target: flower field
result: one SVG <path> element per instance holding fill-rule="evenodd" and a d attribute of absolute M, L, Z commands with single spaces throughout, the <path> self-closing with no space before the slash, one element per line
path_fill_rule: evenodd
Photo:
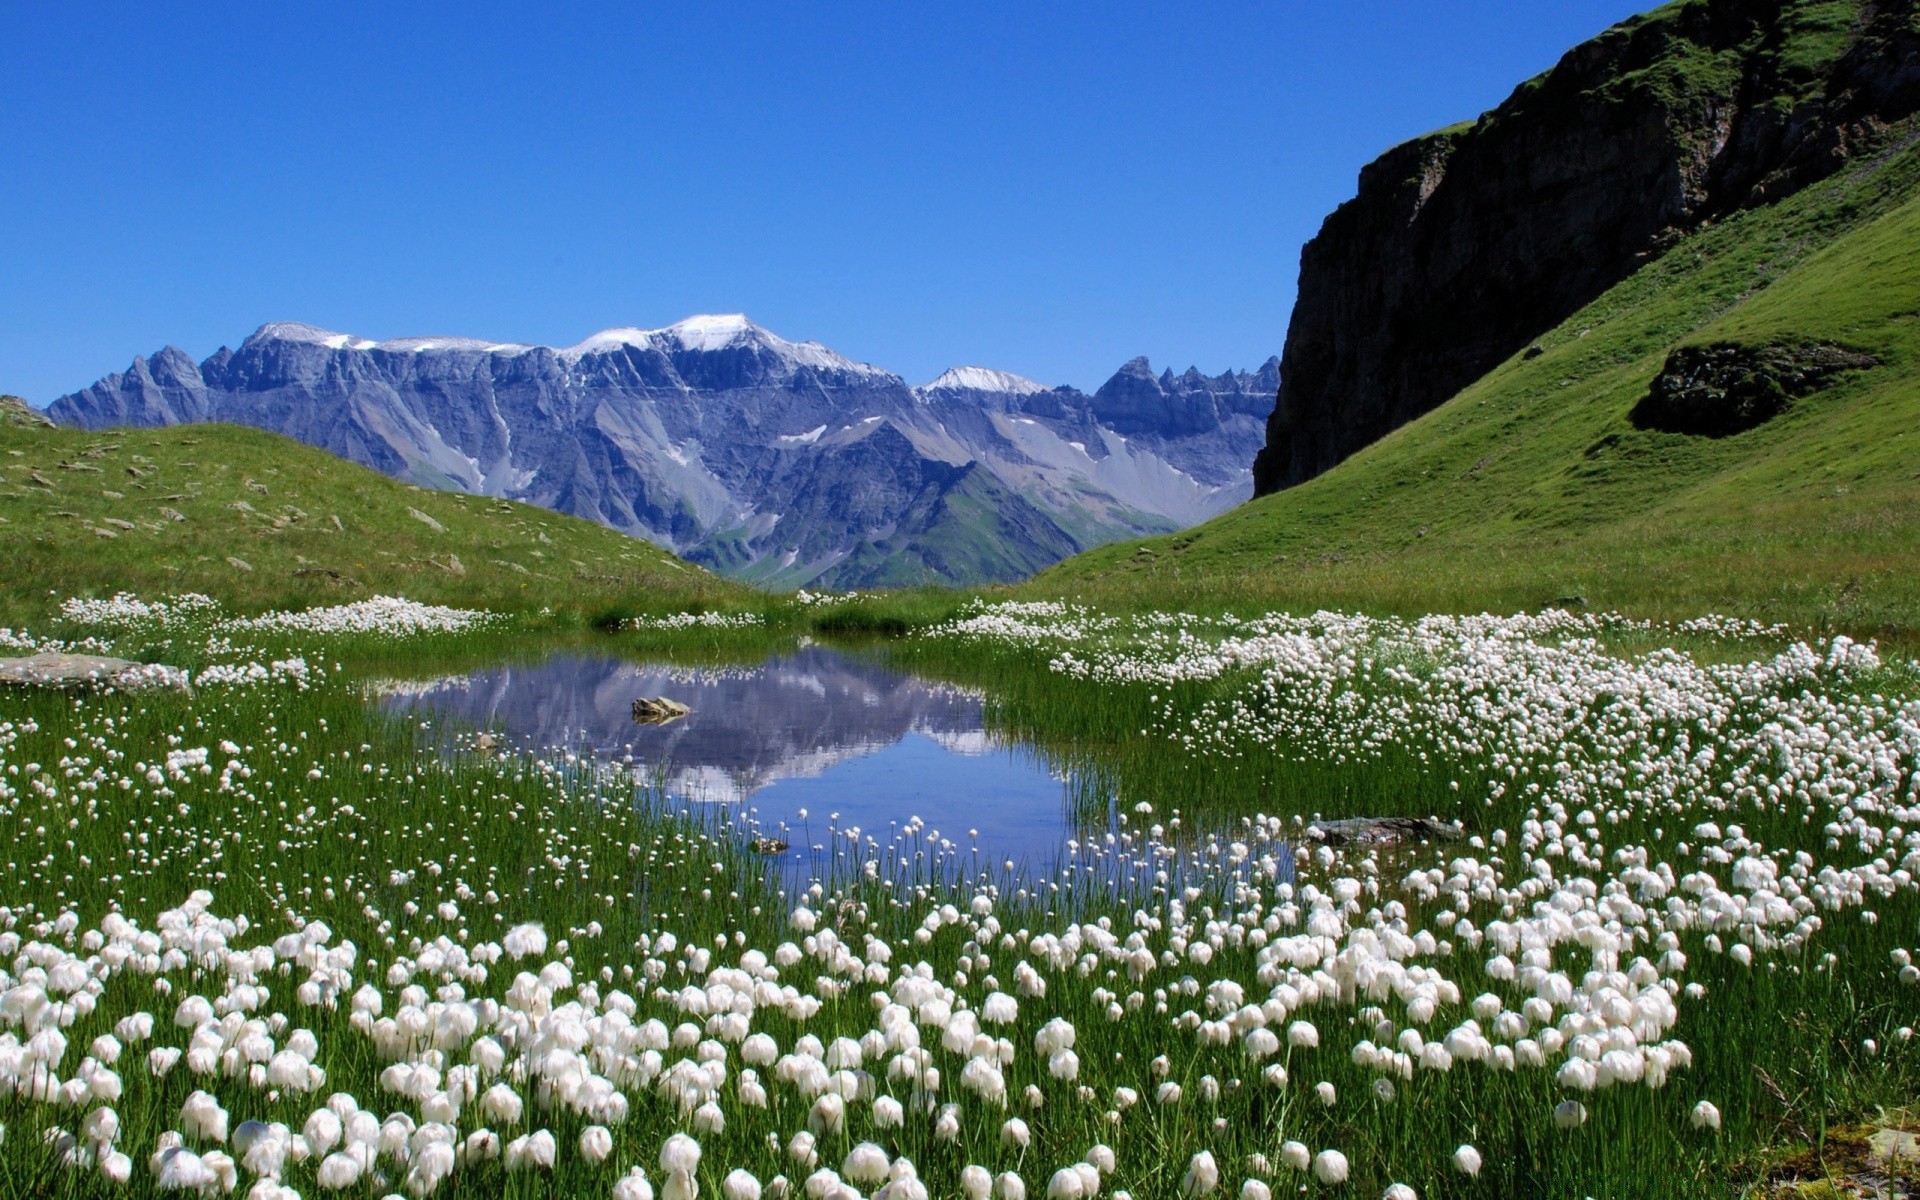
<path fill-rule="evenodd" d="M 745 815 L 680 811 L 611 763 L 459 752 L 364 703 L 364 683 L 398 656 L 474 655 L 511 630 L 506 619 L 390 599 L 241 621 L 196 598 L 69 602 L 51 639 L 8 630 L 8 646 L 166 647 L 193 679 L 192 693 L 0 697 L 0 1194 L 317 1196 L 984 1197 L 1739 1195 L 1762 1187 L 1769 1145 L 1808 1143 L 1914 1093 L 1920 992 L 1920 674 L 1865 645 L 1717 618 L 1670 626 L 1553 612 L 1504 618 L 1111 614 L 1049 602 L 978 605 L 905 639 L 903 660 L 1004 680 L 1008 730 L 1111 768 L 1052 867 L 959 876 L 921 851 L 966 812 L 906 814 L 895 842 L 843 828 L 825 876 L 797 890 L 744 846 Z M 1453 836 L 1401 845 L 1326 836 L 1318 818 L 1432 817 Z"/>

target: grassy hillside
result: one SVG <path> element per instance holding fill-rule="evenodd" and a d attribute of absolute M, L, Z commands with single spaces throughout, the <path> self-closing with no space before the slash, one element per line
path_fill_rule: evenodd
<path fill-rule="evenodd" d="M 301 606 L 397 593 L 425 601 L 518 610 L 552 608 L 588 618 L 601 609 L 730 600 L 750 594 L 643 542 L 587 521 L 520 504 L 412 487 L 271 433 L 224 425 L 91 432 L 44 427 L 16 406 L 0 416 L 0 611 L 18 619 L 44 613 L 52 596 L 205 592 L 238 609 Z"/>
<path fill-rule="evenodd" d="M 1128 602 L 1323 605 L 1397 611 L 1513 609 L 1561 601 L 1663 616 L 1714 610 L 1905 637 L 1920 635 L 1920 275 L 1920 153 L 1910 132 L 1897 148 L 1772 207 L 1743 213 L 1689 237 L 1449 402 L 1306 484 L 1266 497 L 1180 535 L 1095 549 L 1040 575 L 1027 590 Z M 1717 438 L 1639 429 L 1629 417 L 1676 346 L 1733 342 L 1747 347 L 1824 342 L 1877 356 L 1880 366 L 1843 373 L 1757 429 Z"/>

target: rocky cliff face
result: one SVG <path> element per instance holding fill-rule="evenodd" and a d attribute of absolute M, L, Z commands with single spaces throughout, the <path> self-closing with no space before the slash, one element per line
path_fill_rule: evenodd
<path fill-rule="evenodd" d="M 1302 482 L 1447 399 L 1661 252 L 1676 236 L 1718 214 L 1769 202 L 1836 171 L 1850 156 L 1881 143 L 1888 126 L 1920 109 L 1920 20 L 1912 3 L 1797 0 L 1686 0 L 1634 18 L 1583 44 L 1477 121 L 1396 146 L 1361 172 L 1357 197 L 1337 209 L 1303 250 L 1298 295 L 1281 361 L 1281 388 L 1253 474 L 1258 495 Z"/>
<path fill-rule="evenodd" d="M 1156 376 L 1138 359 L 1092 396 L 980 368 L 955 368 L 923 388 L 811 342 L 790 342 L 738 316 L 707 316 L 659 330 L 611 329 L 566 349 L 435 337 L 375 342 L 294 323 L 264 326 L 240 345 L 198 362 L 171 346 L 54 403 L 50 411 L 59 422 L 86 427 L 226 421 L 270 429 L 418 484 L 521 499 L 608 524 L 732 575 L 782 585 L 856 587 L 874 584 L 1013 580 L 1096 543 L 1196 524 L 1251 495 L 1248 469 L 1277 380 L 1277 359 L 1252 374 Z"/>

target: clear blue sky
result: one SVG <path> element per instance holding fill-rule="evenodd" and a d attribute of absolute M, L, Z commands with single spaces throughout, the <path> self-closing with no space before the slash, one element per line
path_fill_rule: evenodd
<path fill-rule="evenodd" d="M 270 320 L 300 320 L 374 338 L 438 333 L 566 345 L 609 325 L 661 326 L 691 313 L 741 311 L 789 338 L 818 340 L 922 382 L 951 364 L 974 363 L 1090 388 L 1135 353 L 1176 369 L 1251 367 L 1282 347 L 1302 243 L 1353 189 L 1358 168 L 1393 142 L 1484 111 L 1575 43 L 1637 10 L 1633 0 L 1419 0 L 1258 4 L 1127 3 L 528 5 L 28 4 L 0 4 L 0 387 L 43 404 L 170 342 L 200 358 Z"/>

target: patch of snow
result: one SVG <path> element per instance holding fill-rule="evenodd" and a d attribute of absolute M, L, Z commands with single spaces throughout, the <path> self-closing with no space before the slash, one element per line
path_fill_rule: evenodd
<path fill-rule="evenodd" d="M 664 353 L 679 352 L 709 353 L 740 346 L 755 346 L 771 352 L 793 366 L 805 366 L 878 376 L 890 374 L 877 367 L 853 361 L 816 342 L 791 342 L 754 323 L 743 314 L 707 314 L 694 316 L 661 329 L 626 327 L 604 330 L 558 352 L 562 358 L 574 360 L 593 354 L 625 348 L 655 349 Z"/>
<path fill-rule="evenodd" d="M 477 339 L 452 337 L 402 338 L 378 341 L 295 322 L 276 322 L 262 325 L 243 345 L 264 341 L 288 341 L 319 345 L 335 350 L 348 349 L 359 351 L 378 350 L 399 353 L 415 353 L 431 351 L 463 351 L 488 353 L 525 351 L 534 347 L 516 343 L 498 343 Z"/>
<path fill-rule="evenodd" d="M 827 425 L 823 424 L 802 434 L 790 435 L 780 435 L 775 439 L 777 443 L 790 445 L 811 444 L 817 442 L 827 429 Z"/>
<path fill-rule="evenodd" d="M 658 349 L 664 353 L 679 352 L 708 353 L 739 346 L 758 346 L 795 367 L 805 366 L 872 376 L 886 376 L 890 373 L 869 364 L 856 362 L 815 341 L 791 342 L 759 326 L 742 314 L 706 314 L 694 316 L 661 329 L 622 327 L 603 330 L 568 348 L 552 348 L 562 358 L 573 362 L 587 356 L 625 348 Z M 320 345 L 333 349 L 378 350 L 396 353 L 416 353 L 453 351 L 518 354 L 541 347 L 457 337 L 408 337 L 375 341 L 296 322 L 263 324 L 243 345 L 266 340 L 292 341 Z"/>
<path fill-rule="evenodd" d="M 1068 441 L 1068 445 L 1083 455 L 1090 457 L 1084 443 L 1077 441 Z"/>
<path fill-rule="evenodd" d="M 949 369 L 929 383 L 916 390 L 922 392 L 940 390 L 975 391 L 1026 395 L 1048 391 L 1047 387 L 1035 381 L 1012 373 L 976 366 L 957 366 Z"/>

